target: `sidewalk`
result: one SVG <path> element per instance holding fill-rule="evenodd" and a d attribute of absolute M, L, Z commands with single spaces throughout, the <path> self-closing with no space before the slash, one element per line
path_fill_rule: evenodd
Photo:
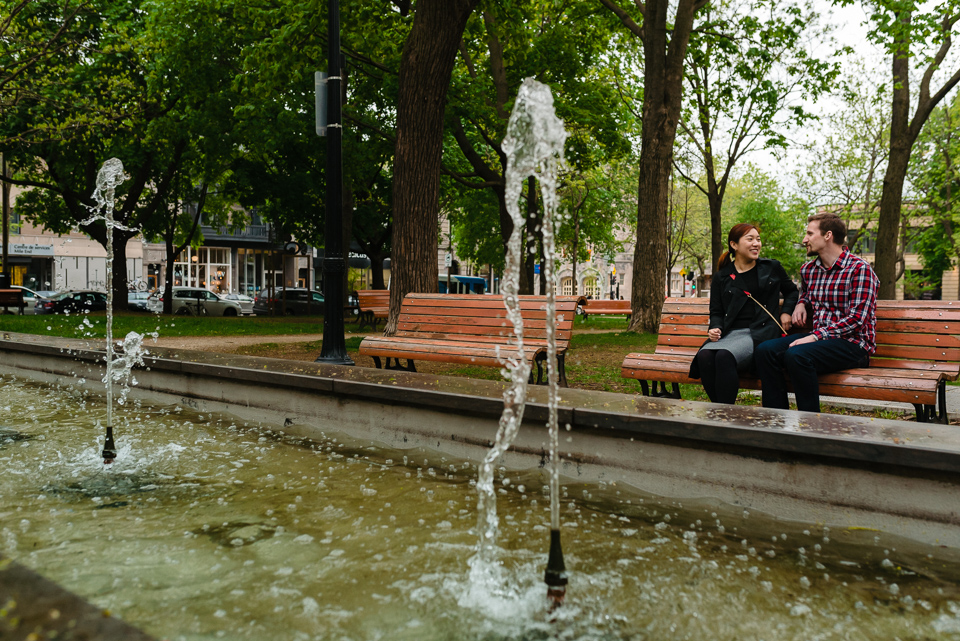
<path fill-rule="evenodd" d="M 915 410 L 911 404 L 895 402 L 855 399 L 827 396 L 821 396 L 821 403 L 823 407 L 829 406 L 867 412 L 879 409 L 888 410 L 915 416 Z M 946 403 L 949 420 L 960 419 L 960 386 L 952 385 L 946 385 Z M 794 394 L 789 393 L 790 401 L 795 402 Z M 759 390 L 750 392 L 756 395 L 760 394 Z"/>

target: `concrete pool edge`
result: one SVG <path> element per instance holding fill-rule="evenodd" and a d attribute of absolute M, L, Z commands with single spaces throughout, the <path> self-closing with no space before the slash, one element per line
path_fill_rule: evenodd
<path fill-rule="evenodd" d="M 97 607 L 82 598 L 14 561 L 0 556 L 0 638 L 49 639 L 96 639 L 100 641 L 154 641 L 153 637 L 112 616 L 110 612 Z"/>
<path fill-rule="evenodd" d="M 929 544 L 960 548 L 960 517 L 955 506 L 960 466 L 960 438 L 955 427 L 863 418 L 788 412 L 563 389 L 560 423 L 571 427 L 562 440 L 565 475 L 574 480 L 613 482 L 674 499 L 708 498 L 790 520 L 887 531 Z M 476 460 L 483 454 L 496 433 L 503 383 L 150 347 L 146 369 L 137 369 L 135 395 L 278 423 L 291 433 L 309 436 L 330 427 L 399 448 L 423 447 Z M 75 384 L 82 377 L 90 389 L 101 389 L 103 344 L 6 333 L 0 343 L 0 372 L 53 383 Z M 532 388 L 523 431 L 504 461 L 508 467 L 526 469 L 543 464 L 546 455 L 545 390 Z"/>

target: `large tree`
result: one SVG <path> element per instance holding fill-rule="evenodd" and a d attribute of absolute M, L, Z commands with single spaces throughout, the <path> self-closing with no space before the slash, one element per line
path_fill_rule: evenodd
<path fill-rule="evenodd" d="M 952 46 L 952 30 L 960 16 L 960 3 L 956 0 L 943 0 L 930 9 L 922 8 L 917 0 L 864 0 L 863 4 L 870 14 L 872 28 L 869 35 L 872 41 L 883 46 L 891 61 L 890 148 L 880 201 L 875 269 L 880 282 L 879 295 L 880 299 L 892 299 L 896 296 L 898 240 L 902 223 L 903 191 L 913 146 L 934 108 L 960 81 L 960 64 L 947 69 L 941 68 Z M 911 72 L 915 65 L 922 69 L 918 93 L 912 94 L 913 79 Z M 946 77 L 936 88 L 933 76 L 939 71 L 945 71 Z M 842 0 L 840 4 L 848 4 L 853 0 Z"/>
<path fill-rule="evenodd" d="M 23 99 L 38 99 L 36 71 L 38 66 L 46 66 L 48 73 L 55 72 L 51 67 L 58 58 L 74 55 L 82 47 L 89 25 L 84 24 L 89 17 L 89 3 L 83 0 L 65 0 L 61 3 L 35 2 L 28 0 L 0 0 L 0 81 L 0 111 L 13 107 Z"/>
<path fill-rule="evenodd" d="M 710 207 L 712 261 L 715 265 L 726 248 L 722 218 L 723 199 L 733 171 L 739 162 L 751 151 L 784 149 L 787 145 L 786 133 L 815 118 L 803 105 L 831 88 L 840 71 L 839 62 L 825 63 L 810 52 L 816 46 L 823 47 L 830 30 L 819 24 L 819 14 L 809 3 L 783 2 L 776 0 L 727 0 L 713 3 L 704 16 L 711 28 L 700 29 L 691 39 L 686 76 L 688 105 L 679 124 L 684 140 L 695 149 L 699 167 L 696 173 L 689 175 L 679 163 L 676 169 L 706 195 Z"/>
<path fill-rule="evenodd" d="M 943 272 L 949 270 L 960 258 L 960 238 L 957 231 L 960 224 L 960 137 L 957 130 L 960 125 L 960 97 L 955 97 L 950 103 L 937 108 L 931 115 L 927 126 L 919 137 L 911 161 L 909 179 L 916 194 L 921 223 L 916 248 L 923 262 L 926 280 L 933 286 L 940 287 Z"/>
<path fill-rule="evenodd" d="M 664 297 L 667 256 L 670 177 L 673 166 L 673 151 L 681 112 L 686 53 L 695 21 L 708 0 L 676 0 L 675 12 L 671 12 L 672 1 L 663 0 L 636 1 L 634 9 L 640 16 L 639 22 L 615 0 L 599 0 L 617 16 L 628 30 L 642 41 L 644 54 L 643 75 L 644 80 L 641 146 L 639 166 L 637 225 L 638 229 L 633 266 L 631 331 L 657 332 Z"/>
<path fill-rule="evenodd" d="M 508 3 L 489 3 L 469 22 L 452 84 L 448 125 L 453 140 L 444 159 L 445 175 L 460 188 L 490 189 L 497 201 L 496 220 L 489 228 L 499 233 L 503 255 L 514 225 L 508 213 L 505 189 L 506 157 L 501 148 L 512 103 L 523 80 L 530 76 L 550 85 L 556 109 L 570 135 L 565 155 L 571 174 L 581 174 L 630 153 L 629 135 L 636 127 L 605 75 L 607 58 L 618 44 L 612 38 L 610 22 L 605 12 L 593 4 L 537 0 Z M 525 181 L 528 247 L 520 277 L 520 293 L 533 293 L 533 276 L 540 230 L 536 180 Z M 476 225 L 471 211 L 453 217 L 453 223 L 479 229 L 489 227 Z M 467 239 L 473 246 L 485 245 L 485 238 Z"/>
<path fill-rule="evenodd" d="M 90 1 L 84 9 L 84 49 L 30 69 L 32 94 L 6 112 L 0 136 L 14 143 L 21 173 L 15 184 L 30 187 L 18 201 L 22 214 L 58 234 L 78 226 L 104 247 L 107 243 L 106 226 L 101 222 L 88 222 L 97 171 L 106 158 L 120 158 L 129 176 L 118 189 L 115 217 L 120 226 L 113 232 L 115 255 L 112 287 L 117 308 L 125 308 L 127 281 L 125 250 L 127 241 L 139 232 L 149 236 L 160 233 L 172 212 L 171 204 L 194 192 L 194 185 L 212 183 L 220 176 L 233 149 L 230 134 L 233 39 L 219 37 L 229 25 L 229 13 L 210 0 L 166 0 L 145 11 L 140 2 Z M 51 0 L 37 0 L 36 4 L 57 5 Z"/>
<path fill-rule="evenodd" d="M 394 165 L 393 217 L 394 231 L 390 307 L 390 315 L 384 331 L 389 335 L 395 333 L 403 297 L 409 292 L 435 292 L 438 288 L 437 254 L 440 180 L 446 96 L 455 59 L 466 22 L 480 0 L 420 0 L 416 3 L 414 23 L 404 46 L 400 67 L 395 159 Z"/>

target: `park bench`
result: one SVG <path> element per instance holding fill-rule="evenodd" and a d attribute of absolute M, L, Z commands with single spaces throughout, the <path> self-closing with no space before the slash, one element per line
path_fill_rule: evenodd
<path fill-rule="evenodd" d="M 358 317 L 358 331 L 365 325 L 369 325 L 375 332 L 377 324 L 381 320 L 386 320 L 389 313 L 389 298 L 390 294 L 389 290 L 357 290 L 359 316 Z"/>
<path fill-rule="evenodd" d="M 877 301 L 877 352 L 872 356 L 868 367 L 844 370 L 820 376 L 820 393 L 827 396 L 910 403 L 914 406 L 918 422 L 947 422 L 945 382 L 956 380 L 960 374 L 960 301 Z M 700 384 L 699 380 L 690 378 L 688 374 L 692 358 L 706 339 L 709 320 L 709 299 L 667 298 L 663 306 L 657 346 L 653 354 L 628 354 L 622 364 L 622 376 L 639 380 L 644 395 L 680 398 L 679 383 Z M 760 389 L 760 380 L 741 375 L 741 389 Z M 672 383 L 672 391 L 667 391 L 667 383 Z M 653 383 L 652 395 L 647 380 Z"/>
<path fill-rule="evenodd" d="M 395 335 L 367 337 L 361 343 L 359 353 L 373 358 L 376 367 L 381 368 L 381 358 L 386 359 L 383 368 L 415 371 L 415 360 L 425 360 L 502 368 L 502 360 L 517 356 L 513 330 L 501 295 L 461 295 L 413 293 L 404 297 Z M 542 296 L 519 296 L 524 328 L 524 344 L 523 357 L 537 365 L 537 384 L 545 383 L 544 363 L 546 359 L 546 298 Z M 577 306 L 585 300 L 581 297 L 557 297 L 557 311 L 556 336 L 559 385 L 567 387 L 564 364 L 565 354 L 572 336 L 573 322 Z M 400 358 L 408 359 L 406 367 L 400 364 Z"/>
<path fill-rule="evenodd" d="M 2 307 L 5 313 L 9 313 L 9 307 L 16 307 L 19 311 L 20 315 L 24 315 L 25 304 L 23 294 L 23 290 L 19 289 L 2 289 L 0 292 L 0 307 Z"/>
<path fill-rule="evenodd" d="M 582 307 L 581 312 L 584 320 L 586 320 L 592 315 L 626 315 L 628 324 L 632 315 L 631 301 L 627 300 L 598 300 L 588 299 Z"/>

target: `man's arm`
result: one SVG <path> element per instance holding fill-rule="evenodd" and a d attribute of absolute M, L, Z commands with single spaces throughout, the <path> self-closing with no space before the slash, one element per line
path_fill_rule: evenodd
<path fill-rule="evenodd" d="M 849 283 L 850 291 L 850 306 L 846 314 L 834 322 L 818 328 L 814 331 L 819 340 L 854 337 L 859 336 L 865 323 L 876 318 L 877 293 L 879 282 L 873 270 L 866 263 L 858 262 L 851 275 Z"/>

